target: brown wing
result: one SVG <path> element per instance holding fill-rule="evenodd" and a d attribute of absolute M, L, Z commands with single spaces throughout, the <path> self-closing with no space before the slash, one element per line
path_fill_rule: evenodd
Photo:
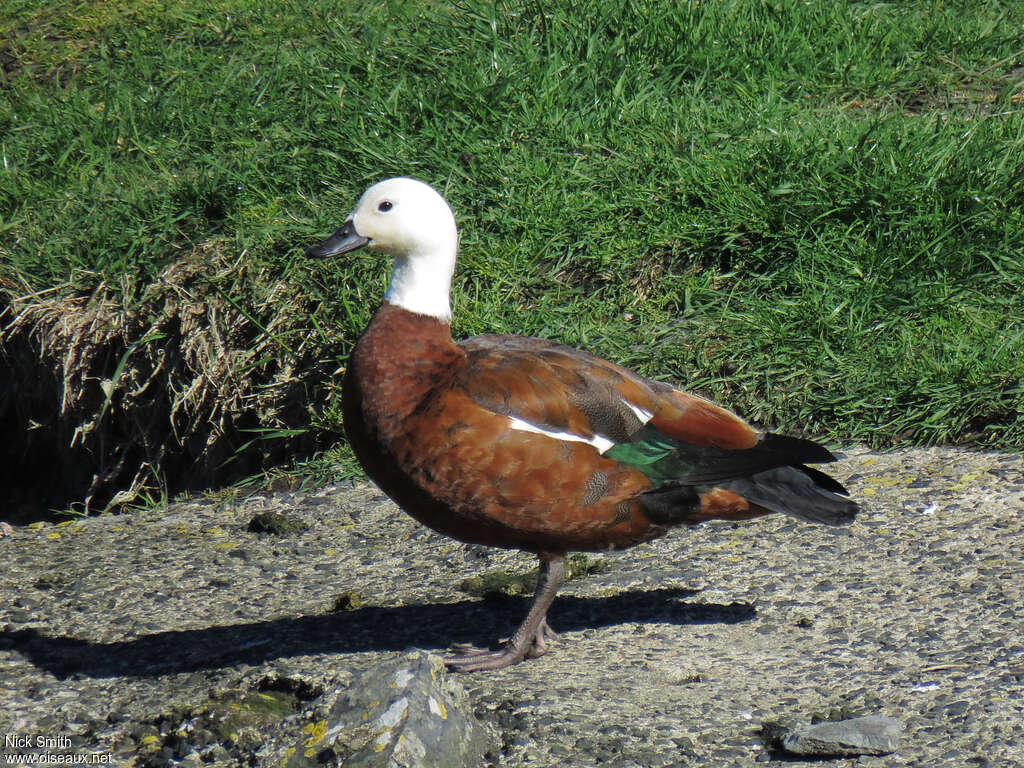
<path fill-rule="evenodd" d="M 732 450 L 749 448 L 757 443 L 760 434 L 738 416 L 701 397 L 677 390 L 665 383 L 648 380 L 627 369 L 580 350 L 535 338 L 490 335 L 471 338 L 458 345 L 466 351 L 468 364 L 459 381 L 471 397 L 483 407 L 555 431 L 566 431 L 589 438 L 599 434 L 615 442 L 630 439 L 645 424 L 636 410 L 650 414 L 650 426 L 671 437 L 700 445 L 710 445 Z"/>

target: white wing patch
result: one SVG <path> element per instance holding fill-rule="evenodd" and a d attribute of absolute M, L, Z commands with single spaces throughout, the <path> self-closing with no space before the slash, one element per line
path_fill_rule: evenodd
<path fill-rule="evenodd" d="M 509 417 L 509 425 L 512 429 L 540 434 L 559 440 L 586 443 L 597 449 L 601 455 L 615 444 L 612 440 L 597 434 L 589 438 L 567 432 L 561 432 L 544 429 L 516 417 Z"/>
<path fill-rule="evenodd" d="M 636 416 L 641 423 L 641 425 L 646 425 L 648 421 L 652 418 L 653 414 L 633 404 L 627 400 L 623 399 L 623 401 Z"/>

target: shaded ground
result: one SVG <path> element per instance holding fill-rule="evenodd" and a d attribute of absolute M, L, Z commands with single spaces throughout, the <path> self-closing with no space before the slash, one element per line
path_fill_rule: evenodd
<path fill-rule="evenodd" d="M 763 746 L 759 733 L 766 721 L 807 722 L 816 715 L 885 713 L 902 722 L 905 738 L 897 755 L 859 759 L 857 765 L 1024 765 L 1024 564 L 1019 543 L 1024 527 L 1024 457 L 931 449 L 879 454 L 857 450 L 835 468 L 867 510 L 854 527 L 833 531 L 780 518 L 691 529 L 625 553 L 603 556 L 607 569 L 567 586 L 550 613 L 563 638 L 547 657 L 504 671 L 462 678 L 480 714 L 500 735 L 500 765 L 746 766 L 782 759 Z M 513 629 L 525 608 L 525 600 L 480 601 L 457 590 L 468 575 L 496 569 L 525 570 L 533 565 L 525 555 L 456 544 L 416 525 L 369 485 L 356 485 L 232 502 L 188 502 L 144 513 L 20 529 L 0 540 L 0 728 L 6 733 L 71 737 L 71 750 L 111 753 L 123 764 L 274 764 L 311 722 L 303 703 L 319 691 L 347 683 L 354 673 L 412 646 L 441 651 L 452 641 L 489 642 Z M 205 753 L 175 754 L 173 732 L 200 721 L 209 724 L 215 701 L 246 701 L 256 692 L 285 701 L 251 727 L 214 732 Z M 277 510 L 309 523 L 308 530 L 280 536 L 248 532 L 253 514 Z"/>

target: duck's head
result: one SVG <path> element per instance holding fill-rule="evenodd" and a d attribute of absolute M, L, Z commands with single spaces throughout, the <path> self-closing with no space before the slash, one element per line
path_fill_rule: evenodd
<path fill-rule="evenodd" d="M 392 178 L 377 183 L 364 192 L 352 213 L 341 227 L 323 242 L 307 250 L 309 257 L 322 258 L 343 254 L 364 247 L 391 256 L 395 260 L 390 284 L 384 300 L 413 312 L 450 321 L 451 313 L 449 296 L 458 240 L 454 215 L 443 197 L 426 183 L 410 178 Z"/>

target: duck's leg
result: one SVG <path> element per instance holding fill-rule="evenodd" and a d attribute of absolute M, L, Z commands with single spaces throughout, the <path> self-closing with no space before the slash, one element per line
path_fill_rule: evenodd
<path fill-rule="evenodd" d="M 565 578 L 564 554 L 541 553 L 539 557 L 540 561 L 537 587 L 529 612 L 514 634 L 501 649 L 495 651 L 479 650 L 469 650 L 449 658 L 445 662 L 450 669 L 461 672 L 469 672 L 500 669 L 517 663 L 528 657 L 533 659 L 547 652 L 547 640 L 558 637 L 546 623 L 546 614 Z"/>

